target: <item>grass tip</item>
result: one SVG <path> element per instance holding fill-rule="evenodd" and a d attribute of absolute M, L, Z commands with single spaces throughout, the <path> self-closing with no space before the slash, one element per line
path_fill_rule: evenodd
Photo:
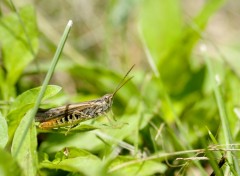
<path fill-rule="evenodd" d="M 240 118 L 240 109 L 238 108 L 234 108 L 234 110 L 233 108 L 234 112 L 238 118 L 239 120 Z"/>
<path fill-rule="evenodd" d="M 201 44 L 200 47 L 200 51 L 202 52 L 206 52 L 207 50 L 207 46 L 205 44 Z"/>
<path fill-rule="evenodd" d="M 219 87 L 221 84 L 221 80 L 219 74 L 216 74 L 215 77 L 216 82 Z"/>
<path fill-rule="evenodd" d="M 67 25 L 71 27 L 73 23 L 73 21 L 71 20 L 69 20 Z"/>

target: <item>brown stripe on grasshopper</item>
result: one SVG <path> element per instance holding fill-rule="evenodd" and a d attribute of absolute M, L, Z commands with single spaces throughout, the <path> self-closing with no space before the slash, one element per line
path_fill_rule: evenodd
<path fill-rule="evenodd" d="M 70 126 L 71 127 L 77 125 L 81 122 L 91 119 L 92 119 L 105 114 L 111 109 L 113 101 L 113 99 L 115 95 L 128 81 L 132 79 L 132 77 L 129 78 L 125 81 L 126 78 L 132 69 L 133 69 L 134 65 L 133 65 L 126 74 L 122 80 L 118 85 L 113 93 L 107 94 L 102 97 L 98 99 L 93 100 L 74 104 L 71 104 L 59 107 L 46 110 L 39 109 L 38 113 L 36 115 L 35 121 L 41 123 L 37 126 L 42 129 L 50 129 L 62 127 L 66 127 Z"/>

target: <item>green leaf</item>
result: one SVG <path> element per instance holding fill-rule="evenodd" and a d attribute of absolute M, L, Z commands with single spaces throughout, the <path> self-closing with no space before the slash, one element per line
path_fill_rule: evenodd
<path fill-rule="evenodd" d="M 37 165 L 37 157 L 36 153 L 37 145 L 37 134 L 36 130 L 35 123 L 33 122 L 29 130 L 21 148 L 17 156 L 17 160 L 24 172 L 26 176 L 28 175 L 29 176 L 36 175 Z M 13 156 L 14 156 L 18 146 L 19 146 L 19 143 L 21 143 L 21 138 L 23 134 L 25 128 L 30 117 L 29 118 L 30 113 L 31 115 L 30 110 L 24 117 L 21 121 L 15 133 L 13 140 L 11 151 Z"/>
<path fill-rule="evenodd" d="M 167 166 L 161 163 L 156 161 L 150 160 L 139 162 L 136 160 L 135 159 L 136 163 L 130 161 L 134 161 L 133 158 L 127 157 L 119 156 L 112 162 L 110 172 L 111 174 L 122 175 L 135 175 L 142 176 L 149 175 L 160 174 L 165 172 L 167 168 Z M 125 167 L 119 167 L 118 169 L 118 166 L 124 165 L 125 164 Z M 126 164 L 128 161 L 129 163 L 129 165 Z"/>
<path fill-rule="evenodd" d="M 196 73 L 193 73 L 199 71 L 192 70 L 190 63 L 190 56 L 192 52 L 193 48 L 201 37 L 201 33 L 204 29 L 209 19 L 214 13 L 223 3 L 225 1 L 212 0 L 206 3 L 195 18 L 192 21 L 190 25 L 184 25 L 183 17 L 183 12 L 179 9 L 181 9 L 181 5 L 179 0 L 160 1 L 156 0 L 152 0 L 148 1 L 144 1 L 140 17 L 140 22 L 141 32 L 143 40 L 152 56 L 154 65 L 159 71 L 164 84 L 169 91 L 170 95 L 180 95 L 184 93 L 186 94 L 186 85 L 192 80 L 197 80 L 197 74 L 194 79 L 190 77 Z"/>
<path fill-rule="evenodd" d="M 225 2 L 226 4 L 226 0 L 208 0 L 210 1 L 206 1 L 206 2 L 202 9 L 199 13 L 195 18 L 194 21 L 200 28 L 201 29 L 203 29 L 207 23 L 210 17 L 220 8 L 224 5 Z"/>
<path fill-rule="evenodd" d="M 9 138 L 12 139 L 14 132 L 25 113 L 33 107 L 40 90 L 41 87 L 37 87 L 39 88 L 34 88 L 25 92 L 18 96 L 14 102 L 11 107 L 11 109 L 8 114 L 7 117 L 9 129 L 8 135 L 9 133 Z M 49 85 L 45 93 L 43 100 L 45 100 L 57 94 L 61 89 L 61 87 L 53 85 Z"/>
<path fill-rule="evenodd" d="M 17 14 L 13 13 L 0 19 L 0 38 L 3 55 L 3 59 L 5 67 L 7 71 L 7 79 L 8 85 L 14 85 L 18 79 L 24 69 L 34 58 L 38 48 L 38 33 L 36 21 L 36 17 L 34 9 L 32 6 L 26 6 L 19 10 L 20 20 Z"/>
<path fill-rule="evenodd" d="M 55 170 L 58 169 L 67 171 L 72 172 L 76 172 L 81 173 L 84 175 L 101 175 L 101 160 L 96 156 L 84 150 L 82 150 L 75 148 L 68 148 L 68 155 L 66 155 L 70 158 L 64 159 L 63 160 L 62 155 L 58 154 L 56 154 L 55 158 L 53 161 L 45 160 L 40 163 L 40 168 L 42 169 L 46 168 Z"/>
<path fill-rule="evenodd" d="M 178 0 L 159 1 L 157 0 L 151 0 L 149 1 L 143 1 L 142 7 L 140 15 L 140 24 L 141 30 L 144 40 L 152 55 L 156 59 L 160 59 L 164 54 L 173 44 L 177 39 L 181 33 L 181 29 L 183 25 L 182 19 L 182 15 L 180 9 L 180 4 Z"/>
<path fill-rule="evenodd" d="M 0 148 L 4 148 L 7 143 L 8 139 L 8 128 L 6 120 L 2 115 L 0 111 L 0 140 L 1 138 L 0 143 Z"/>
<path fill-rule="evenodd" d="M 61 161 L 66 159 L 75 158 L 81 156 L 85 156 L 92 155 L 91 153 L 85 150 L 79 149 L 75 147 L 65 147 L 65 148 L 55 154 L 55 159 L 51 162 L 56 163 L 57 163 Z M 48 156 L 45 156 L 45 161 L 49 160 L 48 159 Z"/>
<path fill-rule="evenodd" d="M 14 175 L 23 176 L 23 173 L 17 162 L 15 161 L 9 153 L 0 148 L 0 175 L 3 176 L 10 176 Z"/>
<path fill-rule="evenodd" d="M 1 68 L 0 71 L 0 99 L 1 99 L 5 100 L 5 96 L 6 97 L 4 89 L 5 85 L 5 79 L 4 81 L 5 74 L 3 70 Z"/>
<path fill-rule="evenodd" d="M 31 104 L 35 103 L 37 96 L 38 95 L 41 88 L 42 87 L 38 87 L 26 91 L 17 97 L 11 106 L 11 110 L 13 110 L 21 108 L 28 104 Z M 43 98 L 43 101 L 50 98 L 54 96 L 61 91 L 62 88 L 58 86 L 54 85 L 48 85 L 48 86 Z"/>
<path fill-rule="evenodd" d="M 47 130 L 39 129 L 39 132 L 43 133 L 47 132 L 46 133 L 52 132 L 53 133 L 61 133 L 66 135 L 70 134 L 74 134 L 82 132 L 90 131 L 98 129 L 103 128 L 102 126 L 93 125 L 85 124 L 79 124 L 79 125 L 73 128 L 72 128 L 69 130 L 70 127 L 62 127 L 57 129 L 53 129 Z"/>

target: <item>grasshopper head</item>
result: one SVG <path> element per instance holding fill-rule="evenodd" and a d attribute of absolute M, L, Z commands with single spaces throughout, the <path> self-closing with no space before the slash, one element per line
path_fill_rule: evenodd
<path fill-rule="evenodd" d="M 109 111 L 112 105 L 113 101 L 113 94 L 108 94 L 104 95 L 102 98 L 101 96 L 100 102 L 101 100 L 101 105 L 100 105 L 103 111 L 105 112 Z"/>
<path fill-rule="evenodd" d="M 113 94 L 107 94 L 103 96 L 102 99 L 104 103 L 108 105 L 108 107 L 111 107 L 113 102 Z"/>

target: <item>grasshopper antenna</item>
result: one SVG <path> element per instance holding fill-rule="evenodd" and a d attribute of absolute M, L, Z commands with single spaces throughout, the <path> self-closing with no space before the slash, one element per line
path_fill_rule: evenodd
<path fill-rule="evenodd" d="M 125 82 L 125 80 L 128 75 L 131 71 L 135 65 L 135 63 L 128 71 L 123 78 L 116 88 L 112 95 L 113 95 L 114 98 L 114 96 L 118 91 L 119 90 L 129 81 L 134 77 L 132 77 L 128 78 Z"/>

